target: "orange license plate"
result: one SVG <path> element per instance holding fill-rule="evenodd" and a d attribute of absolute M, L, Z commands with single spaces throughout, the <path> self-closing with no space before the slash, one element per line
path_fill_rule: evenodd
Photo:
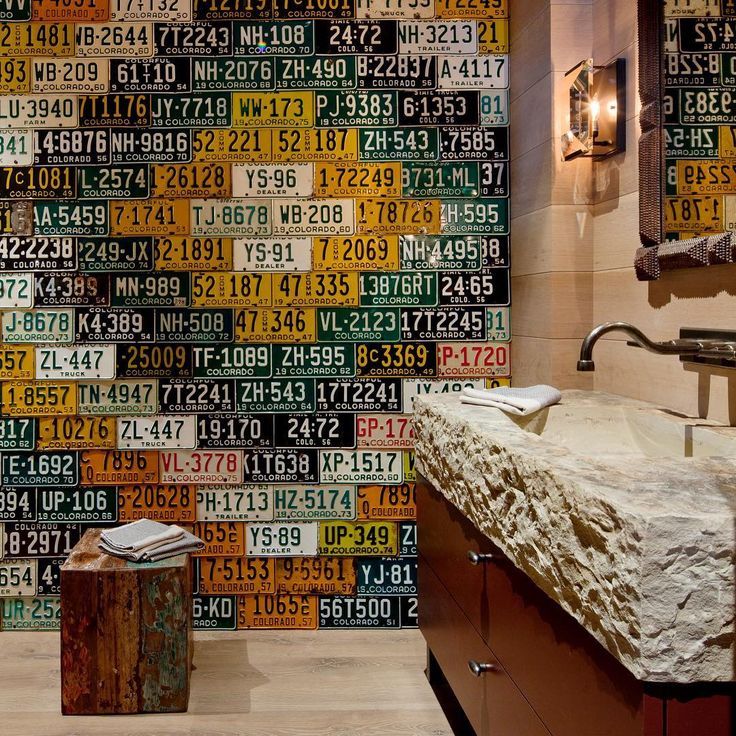
<path fill-rule="evenodd" d="M 38 21 L 95 22 L 107 21 L 110 15 L 109 0 L 74 0 L 70 1 L 50 0 L 33 0 L 32 13 L 32 20 Z"/>
<path fill-rule="evenodd" d="M 196 519 L 196 491 L 193 486 L 168 484 L 136 484 L 119 487 L 118 502 L 119 521 L 128 522 L 146 518 L 160 522 L 193 523 Z"/>
<path fill-rule="evenodd" d="M 358 486 L 357 503 L 358 520 L 411 520 L 416 519 L 416 499 L 414 483 L 404 483 L 400 485 L 380 485 Z"/>
<path fill-rule="evenodd" d="M 121 485 L 141 483 L 157 483 L 159 478 L 159 455 L 157 451 L 105 450 L 86 450 L 81 452 L 80 458 L 81 468 L 81 484 L 86 485 Z"/>
<path fill-rule="evenodd" d="M 238 629 L 316 629 L 318 625 L 318 596 L 302 595 L 286 594 L 260 594 L 238 597 Z"/>
<path fill-rule="evenodd" d="M 250 558 L 242 557 L 207 557 L 199 559 L 199 594 L 244 594 L 271 593 L 275 592 L 275 563 L 274 559 L 255 557 Z"/>
<path fill-rule="evenodd" d="M 200 538 L 205 544 L 205 548 L 196 554 L 203 557 L 242 557 L 246 555 L 245 534 L 245 524 L 241 522 L 197 522 L 194 526 L 194 534 Z"/>
<path fill-rule="evenodd" d="M 307 594 L 348 595 L 354 595 L 356 586 L 355 560 L 350 558 L 330 557 L 294 557 L 276 559 L 276 584 L 278 593 Z"/>

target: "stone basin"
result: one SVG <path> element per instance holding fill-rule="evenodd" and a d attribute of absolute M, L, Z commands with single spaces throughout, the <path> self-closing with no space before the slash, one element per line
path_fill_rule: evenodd
<path fill-rule="evenodd" d="M 527 418 L 513 417 L 495 409 L 462 404 L 458 395 L 429 395 L 414 400 L 416 468 L 544 591 L 573 616 L 641 681 L 682 683 L 734 681 L 736 672 L 736 429 L 669 412 L 646 403 L 598 392 L 564 391 L 561 404 Z"/>

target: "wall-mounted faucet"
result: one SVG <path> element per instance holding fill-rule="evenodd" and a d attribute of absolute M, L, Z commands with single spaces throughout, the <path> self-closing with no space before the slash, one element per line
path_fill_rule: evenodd
<path fill-rule="evenodd" d="M 595 371 L 595 364 L 592 358 L 593 347 L 602 336 L 610 332 L 617 331 L 623 332 L 633 339 L 627 344 L 641 347 L 652 352 L 660 354 L 677 355 L 683 360 L 729 366 L 736 366 L 736 332 L 730 332 L 711 330 L 682 329 L 679 339 L 661 342 L 653 342 L 640 330 L 631 324 L 623 322 L 609 322 L 597 326 L 587 335 L 583 341 L 577 366 L 577 371 Z"/>

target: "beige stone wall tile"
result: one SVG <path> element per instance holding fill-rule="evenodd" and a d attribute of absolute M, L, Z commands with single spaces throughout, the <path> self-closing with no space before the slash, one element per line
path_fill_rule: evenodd
<path fill-rule="evenodd" d="M 593 390 L 593 373 L 578 373 L 576 369 L 580 344 L 578 340 L 559 340 L 528 337 L 515 337 L 512 346 L 512 385 L 521 387 L 544 383 L 552 385 L 561 389 L 572 388 Z"/>

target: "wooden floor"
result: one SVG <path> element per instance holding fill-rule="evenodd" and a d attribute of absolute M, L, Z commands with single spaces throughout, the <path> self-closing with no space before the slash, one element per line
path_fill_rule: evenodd
<path fill-rule="evenodd" d="M 210 632 L 197 634 L 189 713 L 183 714 L 140 716 L 64 717 L 60 715 L 58 634 L 38 632 L 0 634 L 0 735 L 5 736 L 184 736 L 408 736 L 451 736 L 451 731 L 424 676 L 425 644 L 418 630 L 388 632 L 332 631 L 304 632 Z"/>

